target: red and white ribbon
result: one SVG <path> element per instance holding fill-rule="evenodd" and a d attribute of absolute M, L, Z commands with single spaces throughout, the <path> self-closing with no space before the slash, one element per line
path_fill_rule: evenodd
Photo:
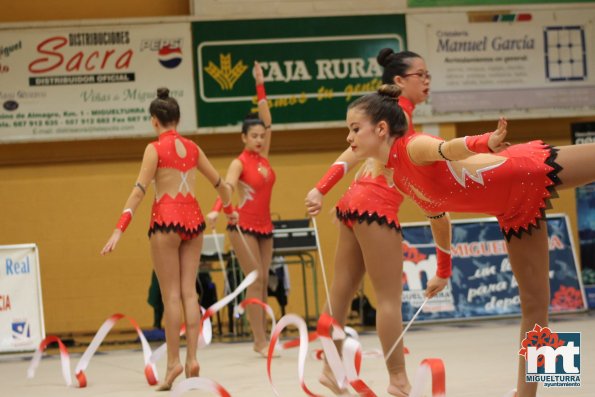
<path fill-rule="evenodd" d="M 432 397 L 443 397 L 446 395 L 445 378 L 445 367 L 443 361 L 437 358 L 429 358 L 423 360 L 418 368 L 412 388 L 409 397 L 420 397 L 424 395 L 424 388 L 428 381 L 431 380 L 432 386 Z"/>
<path fill-rule="evenodd" d="M 344 389 L 348 383 L 360 396 L 369 397 L 376 397 L 376 395 L 363 380 L 359 378 L 362 357 L 360 344 L 355 338 L 347 338 L 345 333 L 339 323 L 328 314 L 323 313 L 320 318 L 317 325 L 317 331 L 323 346 L 324 353 L 327 363 L 332 371 L 339 388 Z M 333 339 L 343 339 L 343 358 L 340 357 Z"/>
<path fill-rule="evenodd" d="M 273 356 L 280 334 L 288 325 L 292 325 L 298 328 L 299 337 L 300 339 L 298 355 L 298 378 L 302 389 L 309 397 L 322 397 L 311 392 L 306 385 L 304 379 L 304 370 L 308 347 L 308 331 L 306 323 L 302 318 L 294 314 L 287 314 L 280 319 L 273 331 L 271 337 L 267 359 L 267 373 L 270 383 L 275 395 L 280 396 L 272 381 L 271 366 Z"/>
<path fill-rule="evenodd" d="M 254 283 L 258 276 L 258 271 L 254 270 L 248 274 L 236 289 L 231 293 L 215 303 L 208 308 L 204 314 L 201 320 L 201 324 L 207 319 L 209 318 L 228 304 L 249 286 Z"/>
<path fill-rule="evenodd" d="M 281 344 L 282 349 L 288 349 L 300 346 L 300 337 L 293 339 L 285 342 Z M 318 333 L 315 331 L 313 331 L 308 333 L 308 342 L 311 342 L 317 339 L 318 339 Z"/>
<path fill-rule="evenodd" d="M 270 318 L 272 322 L 271 328 L 274 329 L 276 325 L 275 315 L 271 307 L 267 304 L 260 300 L 256 298 L 249 298 L 242 301 L 239 305 L 234 307 L 234 314 L 237 318 L 244 313 L 246 306 L 251 304 L 255 304 L 263 308 L 263 310 L 267 313 Z"/>
<path fill-rule="evenodd" d="M 207 378 L 201 377 L 194 377 L 185 380 L 181 382 L 174 387 L 171 392 L 170 397 L 178 397 L 191 390 L 196 390 L 209 391 L 214 393 L 221 397 L 232 397 L 229 393 L 224 387 L 217 383 Z"/>
<path fill-rule="evenodd" d="M 75 369 L 76 378 L 81 388 L 86 387 L 87 383 L 85 372 L 92 358 L 103 341 L 109 332 L 118 321 L 123 318 L 127 318 L 135 329 L 141 342 L 145 367 L 144 371 L 147 382 L 151 385 L 157 384 L 158 375 L 157 370 L 154 364 L 149 361 L 152 354 L 151 348 L 136 321 L 132 318 L 120 313 L 116 313 L 108 318 L 99 329 L 91 342 L 80 359 Z"/>
<path fill-rule="evenodd" d="M 27 377 L 30 379 L 34 378 L 36 370 L 40 363 L 43 353 L 49 345 L 55 342 L 59 345 L 62 375 L 67 386 L 71 386 L 72 382 L 69 353 L 66 347 L 61 340 L 61 339 L 56 336 L 48 336 L 41 341 L 33 356 L 27 372 Z"/>

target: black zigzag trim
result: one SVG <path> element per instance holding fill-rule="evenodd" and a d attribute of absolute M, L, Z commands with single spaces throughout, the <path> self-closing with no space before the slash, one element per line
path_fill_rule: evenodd
<path fill-rule="evenodd" d="M 564 168 L 555 161 L 557 157 L 558 149 L 548 145 L 546 148 L 550 150 L 550 155 L 545 159 L 545 164 L 551 167 L 553 169 L 546 175 L 554 184 L 546 187 L 551 196 L 544 199 L 545 207 L 540 209 L 541 215 L 535 218 L 536 220 L 536 225 L 529 223 L 528 228 L 521 227 L 517 232 L 512 228 L 507 232 L 501 229 L 508 243 L 513 237 L 522 238 L 523 232 L 531 236 L 533 228 L 539 230 L 541 226 L 541 220 L 545 220 L 546 216 L 545 211 L 552 208 L 551 199 L 558 198 L 559 196 L 555 187 L 563 183 L 562 182 L 558 174 Z"/>
<path fill-rule="evenodd" d="M 347 211 L 343 212 L 336 208 L 336 214 L 339 219 L 343 221 L 346 220 L 355 220 L 359 223 L 367 222 L 368 225 L 374 222 L 380 225 L 386 224 L 389 228 L 396 230 L 397 232 L 401 232 L 401 228 L 399 224 L 394 221 L 388 221 L 386 216 L 379 216 L 376 211 L 370 215 L 367 211 L 361 214 L 357 211 Z"/>
<path fill-rule="evenodd" d="M 252 229 L 246 229 L 240 226 L 241 227 L 239 227 L 243 234 L 247 234 L 257 237 L 255 238 L 265 239 L 269 239 L 273 237 L 272 231 L 271 233 L 265 233 L 256 231 Z M 236 226 L 231 224 L 228 224 L 226 228 L 229 231 L 237 231 Z"/>
<path fill-rule="evenodd" d="M 160 232 L 167 233 L 173 232 L 178 233 L 182 233 L 188 235 L 194 235 L 198 236 L 201 233 L 206 229 L 206 225 L 203 221 L 197 228 L 193 229 L 189 229 L 185 227 L 178 224 L 170 224 L 168 225 L 156 223 L 149 229 L 148 236 L 150 236 L 158 231 Z"/>

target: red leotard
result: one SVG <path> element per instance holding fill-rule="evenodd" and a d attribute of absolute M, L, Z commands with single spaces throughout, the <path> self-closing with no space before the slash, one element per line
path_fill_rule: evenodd
<path fill-rule="evenodd" d="M 197 201 L 191 192 L 184 195 L 180 192 L 173 198 L 166 193 L 153 203 L 149 233 L 149 237 L 158 230 L 167 232 L 174 231 L 180 235 L 184 241 L 197 237 L 204 229 L 205 225 L 204 219 Z M 182 175 L 182 186 L 185 182 L 188 172 L 197 167 L 199 152 L 198 147 L 194 142 L 179 135 L 174 129 L 160 134 L 158 141 L 152 143 L 158 154 L 158 163 L 157 168 L 170 168 L 179 170 Z M 186 155 L 183 159 L 176 153 L 175 140 L 181 141 L 186 150 Z"/>
<path fill-rule="evenodd" d="M 270 205 L 272 189 L 275 182 L 275 174 L 267 158 L 263 157 L 258 153 L 246 150 L 244 150 L 238 158 L 241 162 L 243 167 L 239 179 L 239 183 L 243 191 L 243 197 L 237 208 L 239 215 L 239 220 L 238 224 L 242 232 L 252 234 L 258 237 L 268 238 L 272 237 L 273 227 L 270 214 Z M 227 225 L 228 230 L 235 230 L 235 225 Z"/>
<path fill-rule="evenodd" d="M 410 197 L 425 211 L 433 213 L 444 211 L 486 213 L 497 217 L 503 232 L 508 240 L 514 235 L 520 237 L 523 231 L 530 232 L 544 216 L 544 210 L 549 206 L 549 197 L 555 197 L 555 185 L 561 183 L 556 174 L 562 169 L 555 161 L 557 150 L 539 141 L 516 145 L 496 154 L 478 154 L 461 161 L 437 161 L 427 166 L 419 166 L 412 163 L 407 152 L 407 144 L 421 133 L 409 132 L 404 136 L 395 140 L 390 152 L 387 167 L 393 168 L 393 180 L 399 189 Z"/>
<path fill-rule="evenodd" d="M 392 183 L 389 184 L 385 176 L 381 175 L 374 177 L 370 175 L 363 175 L 352 182 L 348 189 L 336 205 L 336 215 L 347 227 L 352 228 L 355 220 L 361 223 L 365 221 L 369 224 L 374 221 L 381 225 L 385 223 L 396 230 L 400 230 L 400 226 L 397 214 L 400 206 L 403 200 L 403 196 L 395 187 Z M 412 121 L 412 113 L 414 109 L 413 103 L 408 99 L 400 96 L 398 100 L 399 105 Z M 414 131 L 412 122 L 409 126 L 409 131 Z"/>

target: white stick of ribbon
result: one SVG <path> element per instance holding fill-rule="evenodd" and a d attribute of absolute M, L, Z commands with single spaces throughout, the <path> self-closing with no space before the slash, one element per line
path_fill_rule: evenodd
<path fill-rule="evenodd" d="M 385 361 L 389 361 L 388 360 L 405 334 L 421 311 L 430 298 L 426 297 L 417 311 L 411 319 L 396 341 L 388 352 L 385 357 Z"/>
<path fill-rule="evenodd" d="M 316 218 L 312 216 L 313 227 L 314 227 L 317 249 L 321 266 L 321 268 L 326 295 L 327 304 L 329 313 L 333 317 L 332 305 L 331 305 L 329 289 L 324 262 L 321 245 L 319 237 L 319 232 L 317 227 Z"/>

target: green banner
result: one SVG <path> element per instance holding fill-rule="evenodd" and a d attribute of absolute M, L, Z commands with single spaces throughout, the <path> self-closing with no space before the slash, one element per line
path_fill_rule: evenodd
<path fill-rule="evenodd" d="M 408 0 L 408 7 L 438 7 L 461 6 L 484 6 L 493 5 L 497 6 L 502 5 L 516 5 L 533 4 L 580 3 L 584 3 L 595 2 L 594 0 Z"/>
<path fill-rule="evenodd" d="M 248 112 L 256 108 L 255 88 L 251 70 L 255 59 L 260 62 L 264 71 L 266 92 L 275 124 L 314 123 L 344 120 L 347 105 L 353 98 L 375 90 L 381 82 L 382 68 L 376 63 L 376 56 L 381 48 L 390 47 L 397 51 L 404 50 L 406 41 L 404 14 L 395 15 L 235 21 L 196 22 L 192 24 L 194 49 L 198 126 L 204 128 L 237 125 Z"/>

